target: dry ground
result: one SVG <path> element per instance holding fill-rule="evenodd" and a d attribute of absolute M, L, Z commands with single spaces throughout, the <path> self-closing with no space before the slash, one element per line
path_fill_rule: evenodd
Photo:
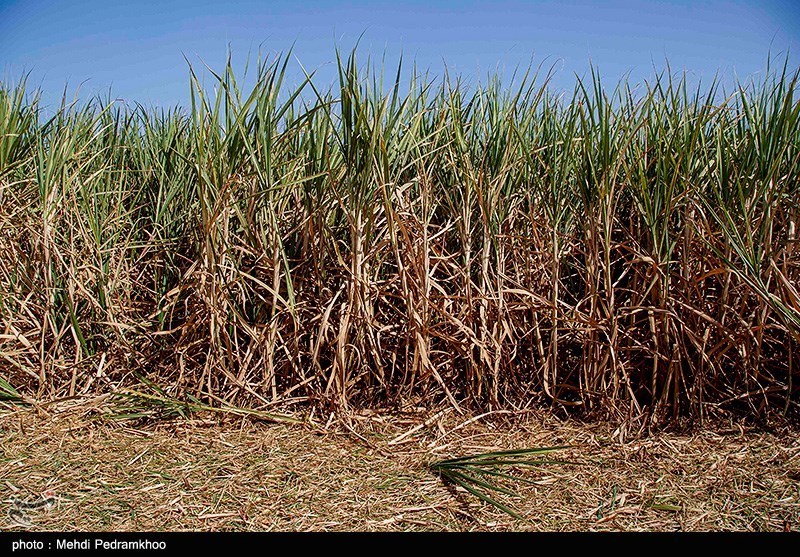
<path fill-rule="evenodd" d="M 800 530 L 800 441 L 795 432 L 761 433 L 736 427 L 711 429 L 692 435 L 663 433 L 621 442 L 619 432 L 604 424 L 589 425 L 536 414 L 510 417 L 496 414 L 471 421 L 446 411 L 436 420 L 417 415 L 364 414 L 353 417 L 349 426 L 336 421 L 314 427 L 261 423 L 237 419 L 195 419 L 128 426 L 100 421 L 90 405 L 37 413 L 28 409 L 5 411 L 0 418 L 1 455 L 2 529 L 20 529 L 6 515 L 13 497 L 32 500 L 46 490 L 56 491 L 56 507 L 28 512 L 34 530 L 681 530 Z M 425 467 L 438 459 L 491 450 L 554 445 L 573 445 L 562 456 L 576 463 L 523 472 L 534 483 L 517 485 L 521 499 L 502 498 L 527 517 L 529 522 L 518 521 L 461 490 L 445 485 Z"/>

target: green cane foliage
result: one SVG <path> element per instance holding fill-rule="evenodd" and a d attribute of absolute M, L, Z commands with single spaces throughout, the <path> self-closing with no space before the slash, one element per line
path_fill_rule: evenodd
<path fill-rule="evenodd" d="M 532 468 L 571 463 L 567 461 L 544 459 L 531 459 L 530 457 L 544 455 L 569 448 L 569 446 L 557 446 L 555 447 L 519 449 L 478 454 L 439 461 L 429 465 L 429 469 L 446 481 L 461 487 L 482 501 L 493 506 L 519 520 L 526 520 L 516 510 L 498 501 L 490 495 L 491 491 L 514 497 L 520 497 L 514 491 L 492 482 L 492 478 L 497 478 L 531 484 L 531 480 L 503 471 L 526 467 Z"/>
<path fill-rule="evenodd" d="M 24 400 L 23 398 L 17 390 L 4 378 L 0 377 L 0 401 L 9 402 L 13 402 L 18 403 Z"/>
<path fill-rule="evenodd" d="M 17 83 L 8 87 L 0 87 L 0 180 L 9 174 L 30 158 L 34 142 L 34 133 L 36 129 L 38 116 L 38 93 L 30 97 L 27 91 L 27 75 Z"/>
<path fill-rule="evenodd" d="M 224 404 L 217 406 L 205 404 L 190 394 L 185 401 L 168 394 L 160 387 L 142 376 L 136 377 L 149 392 L 131 388 L 120 391 L 114 394 L 111 413 L 102 417 L 113 421 L 186 419 L 192 414 L 204 412 L 245 417 L 268 422 L 299 424 L 302 420 L 280 414 L 235 407 Z M 0 388 L 4 387 L 0 382 Z"/>

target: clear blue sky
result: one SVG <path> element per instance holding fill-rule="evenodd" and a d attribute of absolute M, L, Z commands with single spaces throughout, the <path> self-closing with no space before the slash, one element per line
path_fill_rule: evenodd
<path fill-rule="evenodd" d="M 349 50 L 364 31 L 359 51 L 396 60 L 400 53 L 440 76 L 444 65 L 474 80 L 497 68 L 509 75 L 516 65 L 547 60 L 560 62 L 555 86 L 570 86 L 574 73 L 584 74 L 591 59 L 609 81 L 629 72 L 633 80 L 648 76 L 668 58 L 674 70 L 686 69 L 706 81 L 719 69 L 726 76 L 748 76 L 763 69 L 768 51 L 781 55 L 790 47 L 792 63 L 800 62 L 800 0 L 722 1 L 675 1 L 647 2 L 627 0 L 555 2 L 551 1 L 349 1 L 194 1 L 0 0 L 0 63 L 2 79 L 13 79 L 30 70 L 32 82 L 43 87 L 46 100 L 57 100 L 66 83 L 72 92 L 80 83 L 82 97 L 111 90 L 114 96 L 156 105 L 183 103 L 188 99 L 188 71 L 182 52 L 193 62 L 203 61 L 218 69 L 230 44 L 236 62 L 243 63 L 248 53 L 285 51 L 295 42 L 295 54 L 307 69 L 319 69 L 319 85 L 333 82 L 334 46 Z"/>

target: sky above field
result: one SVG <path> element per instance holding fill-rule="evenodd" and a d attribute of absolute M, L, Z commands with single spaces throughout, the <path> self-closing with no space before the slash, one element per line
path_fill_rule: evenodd
<path fill-rule="evenodd" d="M 317 70 L 316 84 L 327 85 L 335 80 L 335 46 L 349 51 L 360 38 L 359 52 L 396 62 L 400 55 L 439 76 L 445 67 L 474 81 L 497 69 L 508 77 L 518 65 L 556 64 L 555 87 L 568 87 L 589 69 L 589 61 L 597 65 L 606 81 L 613 82 L 628 72 L 633 81 L 648 77 L 668 59 L 673 70 L 686 70 L 706 82 L 719 69 L 724 80 L 748 76 L 763 70 L 769 52 L 782 57 L 789 49 L 791 63 L 797 66 L 800 60 L 800 0 L 642 2 L 611 0 L 605 2 L 531 1 L 527 2 L 425 1 L 208 1 L 204 0 L 111 2 L 95 0 L 58 1 L 36 0 L 16 1 L 0 0 L 0 77 L 13 81 L 29 70 L 31 83 L 42 86 L 46 102 L 57 102 L 66 84 L 71 94 L 79 87 L 81 98 L 111 92 L 116 97 L 162 106 L 188 102 L 189 82 L 186 58 L 194 64 L 219 69 L 230 46 L 235 66 L 243 67 L 248 54 L 285 52 L 294 44 L 294 54 L 307 70 Z M 295 60 L 289 77 L 299 82 L 303 74 Z"/>

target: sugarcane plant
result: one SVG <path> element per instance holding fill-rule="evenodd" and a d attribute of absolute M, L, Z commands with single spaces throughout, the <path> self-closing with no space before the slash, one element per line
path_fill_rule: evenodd
<path fill-rule="evenodd" d="M 346 409 L 361 405 L 403 405 L 410 399 L 449 404 L 459 411 L 548 406 L 650 424 L 741 411 L 763 419 L 774 411 L 799 415 L 800 284 L 800 107 L 797 68 L 770 63 L 762 79 L 726 90 L 723 79 L 704 84 L 666 68 L 644 83 L 605 83 L 595 67 L 568 90 L 557 90 L 543 68 L 470 80 L 458 75 L 431 76 L 402 61 L 393 67 L 353 51 L 335 53 L 336 81 L 323 87 L 310 70 L 291 86 L 290 55 L 265 56 L 243 76 L 230 56 L 221 70 L 189 65 L 189 106 L 160 109 L 103 98 L 63 100 L 45 113 L 25 79 L 0 84 L 0 379 L 26 396 L 72 396 L 140 386 L 144 375 L 172 398 L 266 410 L 287 400 Z"/>

